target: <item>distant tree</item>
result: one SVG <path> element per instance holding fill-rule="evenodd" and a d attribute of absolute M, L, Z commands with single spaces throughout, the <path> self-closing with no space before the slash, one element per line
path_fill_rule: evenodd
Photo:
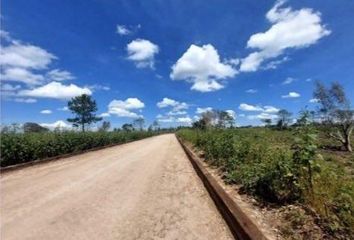
<path fill-rule="evenodd" d="M 203 118 L 202 118 L 197 121 L 193 122 L 192 127 L 194 128 L 203 130 L 207 128 L 207 124 L 205 119 Z"/>
<path fill-rule="evenodd" d="M 354 126 L 354 112 L 351 108 L 349 99 L 346 96 L 343 87 L 337 82 L 332 83 L 331 87 L 327 88 L 321 83 L 317 81 L 314 93 L 314 98 L 318 99 L 318 102 L 321 106 L 318 112 L 319 112 L 322 122 L 326 127 L 328 136 L 334 139 L 342 144 L 347 151 L 352 152 L 352 149 L 350 139 Z"/>
<path fill-rule="evenodd" d="M 154 121 L 153 121 L 152 125 L 152 129 L 156 131 L 158 131 L 160 129 L 160 125 L 158 121 L 156 120 Z"/>
<path fill-rule="evenodd" d="M 216 111 L 217 125 L 217 126 L 222 128 L 229 127 L 233 127 L 234 122 L 234 118 L 229 112 L 225 111 L 219 111 L 221 110 L 217 111 Z"/>
<path fill-rule="evenodd" d="M 23 129 L 25 133 L 43 132 L 47 132 L 50 130 L 47 128 L 43 127 L 40 125 L 36 123 L 31 122 L 27 122 L 23 125 Z"/>
<path fill-rule="evenodd" d="M 1 133 L 19 133 L 21 131 L 21 127 L 20 124 L 16 123 L 11 123 L 13 124 L 2 126 L 1 129 Z"/>
<path fill-rule="evenodd" d="M 139 130 L 142 131 L 144 127 L 145 123 L 145 122 L 144 118 L 140 117 L 136 119 L 133 121 L 133 124 L 134 128 Z"/>
<path fill-rule="evenodd" d="M 286 128 L 289 124 L 291 120 L 292 113 L 288 112 L 286 109 L 282 109 L 278 111 L 277 116 L 278 114 L 278 119 L 277 126 L 279 129 L 283 129 Z"/>
<path fill-rule="evenodd" d="M 229 127 L 233 127 L 234 123 L 234 118 L 229 112 L 221 110 L 214 110 L 214 109 L 202 113 L 200 118 L 199 120 L 194 122 L 192 125 L 193 128 L 205 129 L 213 126 L 221 128 Z"/>
<path fill-rule="evenodd" d="M 102 118 L 96 116 L 95 112 L 97 111 L 96 101 L 91 98 L 92 97 L 86 94 L 72 98 L 68 103 L 68 106 L 69 110 L 76 116 L 73 118 L 68 118 L 67 121 L 72 123 L 74 127 L 78 127 L 81 126 L 81 129 L 84 133 L 85 129 L 85 125 L 89 125 L 92 123 L 94 123 L 102 120 Z"/>
<path fill-rule="evenodd" d="M 111 126 L 111 123 L 108 121 L 103 121 L 101 127 L 100 126 L 99 131 L 104 131 L 105 132 L 109 130 Z"/>
<path fill-rule="evenodd" d="M 217 122 L 217 116 L 218 118 L 216 110 L 208 110 L 210 111 L 203 112 L 201 115 L 201 120 L 202 118 L 205 123 L 205 126 L 208 127 L 215 125 Z"/>
<path fill-rule="evenodd" d="M 268 118 L 266 119 L 261 119 L 261 120 L 265 125 L 266 127 L 270 127 L 272 124 L 272 119 Z"/>
<path fill-rule="evenodd" d="M 122 125 L 122 130 L 128 132 L 134 131 L 134 128 L 132 124 L 131 124 L 126 123 Z"/>

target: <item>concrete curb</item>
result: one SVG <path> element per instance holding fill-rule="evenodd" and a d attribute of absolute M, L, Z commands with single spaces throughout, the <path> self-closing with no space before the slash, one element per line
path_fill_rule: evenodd
<path fill-rule="evenodd" d="M 75 156 L 93 151 L 101 150 L 103 149 L 126 144 L 133 142 L 157 136 L 155 135 L 156 136 L 151 136 L 149 137 L 136 140 L 132 140 L 127 142 L 114 144 L 107 145 L 80 151 L 71 153 L 64 154 L 52 157 L 37 160 L 19 164 L 7 166 L 8 167 L 1 167 L 0 169 L 0 173 L 2 174 L 28 167 L 30 166 L 37 165 L 53 161 L 60 160 L 60 159 Z"/>
<path fill-rule="evenodd" d="M 214 202 L 224 219 L 228 225 L 235 239 L 244 240 L 269 240 L 253 221 L 252 221 L 232 199 L 220 185 L 216 180 L 207 170 L 203 165 L 202 161 L 199 157 L 195 155 L 191 149 L 187 147 L 179 137 L 177 137 L 178 140 L 192 164 L 196 172 L 202 181 Z"/>

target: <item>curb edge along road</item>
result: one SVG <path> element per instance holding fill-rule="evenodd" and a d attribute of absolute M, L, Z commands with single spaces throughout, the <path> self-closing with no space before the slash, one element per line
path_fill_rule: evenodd
<path fill-rule="evenodd" d="M 243 240 L 269 240 L 253 221 L 242 211 L 241 207 L 237 205 L 221 186 L 217 183 L 216 179 L 212 176 L 202 164 L 202 160 L 197 156 L 193 152 L 190 148 L 186 146 L 182 140 L 178 136 L 177 138 L 192 164 L 198 176 L 199 176 L 210 195 L 219 211 L 228 225 L 232 233 L 236 239 Z"/>

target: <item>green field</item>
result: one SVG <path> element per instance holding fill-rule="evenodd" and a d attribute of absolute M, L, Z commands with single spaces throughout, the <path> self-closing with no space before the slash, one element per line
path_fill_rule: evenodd
<path fill-rule="evenodd" d="M 241 185 L 241 191 L 253 196 L 260 202 L 269 206 L 277 208 L 281 206 L 299 206 L 306 211 L 305 215 L 310 212 L 317 226 L 321 228 L 324 234 L 332 238 L 345 239 L 354 237 L 354 154 L 338 150 L 338 146 L 334 145 L 321 131 L 315 130 L 313 134 L 304 134 L 293 128 L 283 131 L 261 127 L 252 128 L 220 129 L 197 130 L 191 129 L 180 130 L 177 134 L 186 141 L 194 145 L 196 151 L 211 165 L 219 168 L 226 183 Z M 304 212 L 292 212 L 287 220 L 287 224 L 292 226 L 282 229 L 283 235 L 291 239 L 297 239 L 295 233 L 292 228 L 301 228 L 300 224 L 306 224 Z M 302 239 L 312 239 L 316 237 L 309 236 Z"/>

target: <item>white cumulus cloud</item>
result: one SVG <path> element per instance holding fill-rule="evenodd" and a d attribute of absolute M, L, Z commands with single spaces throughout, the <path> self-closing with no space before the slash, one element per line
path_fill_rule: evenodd
<path fill-rule="evenodd" d="M 142 39 L 136 39 L 131 42 L 127 45 L 128 59 L 134 62 L 138 68 L 145 68 L 147 67 L 154 68 L 155 59 L 155 55 L 159 52 L 159 47 L 155 44 L 148 40 Z"/>
<path fill-rule="evenodd" d="M 263 111 L 263 108 L 262 107 L 249 104 L 245 103 L 241 103 L 239 106 L 239 109 L 243 111 Z"/>
<path fill-rule="evenodd" d="M 4 81 L 21 82 L 30 85 L 37 85 L 42 84 L 44 80 L 43 76 L 39 74 L 35 74 L 31 71 L 28 70 L 24 68 L 14 67 L 10 67 L 12 68 L 5 68 L 1 74 L 1 80 Z"/>
<path fill-rule="evenodd" d="M 103 113 L 99 116 L 107 117 L 110 115 L 115 115 L 119 117 L 137 118 L 142 116 L 136 113 L 134 110 L 138 110 L 144 108 L 145 104 L 137 98 L 128 98 L 125 100 L 113 100 L 109 103 L 108 107 L 108 111 L 107 113 Z"/>
<path fill-rule="evenodd" d="M 301 96 L 299 93 L 295 92 L 290 92 L 286 95 L 282 95 L 282 98 L 297 98 Z"/>
<path fill-rule="evenodd" d="M 224 86 L 221 80 L 228 78 L 234 77 L 237 72 L 232 65 L 225 62 L 221 62 L 220 57 L 217 51 L 211 44 L 203 45 L 202 47 L 192 44 L 182 56 L 172 67 L 172 71 L 170 75 L 172 80 L 184 80 L 192 83 L 191 89 L 202 92 L 206 92 L 215 91 L 220 89 L 224 87 Z"/>
<path fill-rule="evenodd" d="M 34 89 L 24 90 L 19 91 L 18 95 L 23 96 L 31 97 L 44 98 L 65 99 L 69 99 L 74 97 L 80 95 L 84 94 L 91 95 L 92 93 L 90 89 L 86 87 L 82 88 L 74 84 L 65 85 L 59 82 L 51 82 L 47 84 Z"/>
<path fill-rule="evenodd" d="M 258 70 L 261 65 L 265 60 L 277 57 L 284 53 L 285 49 L 293 48 L 297 49 L 307 47 L 315 43 L 321 38 L 330 34 L 330 31 L 321 22 L 321 13 L 315 11 L 309 8 L 303 8 L 299 10 L 294 10 L 289 7 L 283 7 L 285 1 L 281 0 L 276 3 L 274 7 L 267 12 L 266 17 L 272 25 L 267 31 L 252 35 L 248 41 L 247 46 L 249 48 L 256 49 L 258 50 L 250 54 L 241 61 L 240 71 L 246 72 Z"/>
<path fill-rule="evenodd" d="M 0 54 L 0 64 L 5 67 L 17 67 L 22 68 L 41 69 L 45 69 L 51 63 L 53 59 L 57 59 L 54 55 L 39 47 L 32 45 L 20 43 L 19 41 L 13 41 L 11 45 L 6 46 L 2 46 Z"/>
<path fill-rule="evenodd" d="M 52 111 L 48 109 L 43 109 L 45 110 L 41 110 L 40 113 L 43 114 L 51 114 L 52 112 Z"/>
<path fill-rule="evenodd" d="M 64 129 L 70 129 L 71 127 L 71 125 L 62 120 L 58 120 L 58 121 L 51 123 L 41 123 L 38 125 L 42 125 L 40 126 L 48 128 L 51 130 L 53 130 L 57 128 Z"/>
<path fill-rule="evenodd" d="M 200 114 L 210 111 L 214 110 L 210 107 L 208 107 L 202 108 L 198 107 L 196 110 L 196 114 Z"/>

